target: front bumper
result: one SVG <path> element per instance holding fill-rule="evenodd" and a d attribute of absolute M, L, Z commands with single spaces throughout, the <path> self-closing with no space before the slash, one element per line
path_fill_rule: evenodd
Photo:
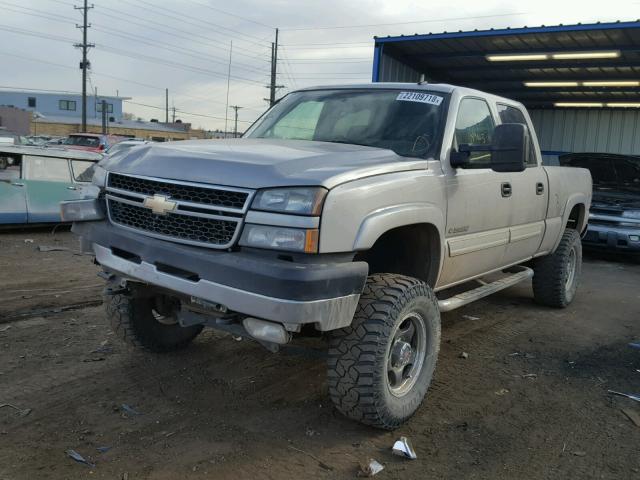
<path fill-rule="evenodd" d="M 282 323 L 288 330 L 297 330 L 301 324 L 315 324 L 319 330 L 324 331 L 345 327 L 351 323 L 369 269 L 365 262 L 298 263 L 254 252 L 213 251 L 152 238 L 124 230 L 103 221 L 76 223 L 73 230 L 82 237 L 83 244 L 91 248 L 104 269 L 125 278 L 157 286 L 187 297 L 191 296 L 224 306 L 233 311 L 246 315 Z"/>
<path fill-rule="evenodd" d="M 613 226 L 607 226 L 595 224 L 589 224 L 587 231 L 582 240 L 583 245 L 590 247 L 619 252 L 640 253 L 640 229 L 636 228 L 628 228 Z"/>

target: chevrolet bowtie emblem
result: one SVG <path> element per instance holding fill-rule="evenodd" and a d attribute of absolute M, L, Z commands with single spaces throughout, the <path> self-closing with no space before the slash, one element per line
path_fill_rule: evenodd
<path fill-rule="evenodd" d="M 169 212 L 176 210 L 177 203 L 169 200 L 166 196 L 156 194 L 152 197 L 146 197 L 143 203 L 144 207 L 150 208 L 154 214 L 161 215 L 165 215 Z"/>

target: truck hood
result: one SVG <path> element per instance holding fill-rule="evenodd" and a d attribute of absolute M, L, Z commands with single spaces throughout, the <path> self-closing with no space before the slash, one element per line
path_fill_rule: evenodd
<path fill-rule="evenodd" d="M 100 165 L 112 172 L 248 188 L 313 185 L 331 188 L 339 184 L 368 176 L 410 170 L 426 169 L 426 160 L 399 156 L 390 150 L 358 145 L 295 140 L 247 139 L 227 140 L 211 140 L 179 141 L 162 144 L 148 144 L 126 150 L 105 158 Z"/>

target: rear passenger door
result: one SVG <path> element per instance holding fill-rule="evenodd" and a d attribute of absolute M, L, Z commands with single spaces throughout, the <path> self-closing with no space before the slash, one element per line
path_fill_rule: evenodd
<path fill-rule="evenodd" d="M 523 124 L 529 131 L 530 142 L 525 171 L 511 174 L 511 180 L 512 192 L 511 196 L 512 210 L 512 217 L 510 221 L 510 242 L 507 250 L 506 259 L 509 263 L 515 263 L 529 258 L 537 252 L 541 243 L 545 228 L 545 222 L 548 200 L 548 180 L 542 166 L 538 164 L 538 159 L 530 128 L 523 113 L 518 107 L 497 103 L 497 110 L 500 123 L 514 123 Z"/>
<path fill-rule="evenodd" d="M 16 158 L 0 157 L 0 224 L 21 224 L 27 222 L 27 217 L 26 198 L 24 184 L 21 178 L 21 168 L 20 157 Z"/>

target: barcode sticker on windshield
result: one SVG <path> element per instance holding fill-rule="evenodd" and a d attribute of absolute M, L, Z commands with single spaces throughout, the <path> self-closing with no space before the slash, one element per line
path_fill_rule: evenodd
<path fill-rule="evenodd" d="M 400 101 L 407 101 L 425 103 L 438 106 L 442 103 L 443 97 L 438 96 L 430 94 L 417 92 L 400 92 L 395 100 Z"/>

